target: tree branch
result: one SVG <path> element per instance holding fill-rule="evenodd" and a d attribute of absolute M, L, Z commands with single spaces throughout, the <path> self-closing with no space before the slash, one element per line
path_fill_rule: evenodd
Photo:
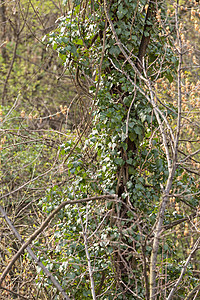
<path fill-rule="evenodd" d="M 195 293 L 196 292 L 200 290 L 200 284 L 198 285 L 190 292 L 189 293 L 185 299 L 183 300 L 188 300 L 192 298 Z M 195 299 L 194 297 L 193 299 Z"/>
<path fill-rule="evenodd" d="M 82 230 L 83 234 L 85 250 L 86 255 L 87 259 L 89 273 L 91 289 L 92 296 L 93 300 L 94 300 L 98 299 L 96 298 L 95 287 L 93 275 L 93 268 L 92 268 L 90 256 L 88 246 L 87 228 L 88 222 L 88 210 L 87 208 L 86 219 L 86 224 L 84 229 L 84 227 L 82 219 L 79 208 L 78 207 L 79 218 L 80 216 Z"/>
<path fill-rule="evenodd" d="M 145 22 L 142 39 L 140 44 L 138 56 L 138 60 L 136 64 L 136 65 L 141 73 L 142 69 L 142 65 L 143 57 L 144 57 L 148 46 L 150 41 L 151 36 L 151 32 L 153 25 L 153 20 L 155 17 L 156 11 L 155 4 L 155 0 L 154 1 L 150 0 L 149 3 L 146 16 Z"/>
<path fill-rule="evenodd" d="M 171 300 L 173 295 L 182 279 L 183 276 L 190 261 L 193 254 L 194 254 L 198 247 L 200 242 L 200 237 L 199 237 L 194 246 L 193 247 L 193 248 L 186 261 L 181 271 L 181 273 L 176 283 L 172 289 L 167 299 L 167 300 Z"/>
<path fill-rule="evenodd" d="M 62 295 L 63 295 L 64 299 L 69 300 L 69 298 L 66 294 L 64 290 L 60 285 L 53 275 L 51 273 L 43 264 L 40 260 L 40 258 L 37 258 L 37 257 L 34 253 L 28 245 L 26 249 L 29 254 L 36 263 L 44 272 L 51 281 L 53 284 Z M 24 241 L 18 232 L 2 207 L 1 205 L 0 207 L 0 211 L 6 222 L 17 238 L 23 245 L 24 243 Z M 27 298 L 23 298 L 20 294 L 20 297 L 24 299 L 29 299 Z M 1 289 L 4 289 L 2 288 L 4 287 L 0 286 Z M 10 292 L 15 294 L 14 292 L 10 291 Z"/>
<path fill-rule="evenodd" d="M 105 199 L 116 200 L 117 195 L 101 195 L 103 196 L 98 196 L 87 198 L 71 201 L 66 201 L 60 204 L 46 219 L 41 225 L 30 237 L 21 247 L 18 251 L 14 256 L 3 272 L 0 278 L 0 286 L 15 262 L 20 256 L 22 253 L 27 247 L 48 225 L 57 213 L 68 204 L 74 205 L 75 204 L 80 203 L 84 203 L 95 200 L 103 200 Z M 70 298 L 65 298 L 68 299 Z"/>

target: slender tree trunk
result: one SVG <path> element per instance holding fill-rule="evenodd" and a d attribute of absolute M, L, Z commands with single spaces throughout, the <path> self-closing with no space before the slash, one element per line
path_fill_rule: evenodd
<path fill-rule="evenodd" d="M 13 54 L 12 60 L 10 64 L 9 70 L 8 70 L 4 84 L 2 96 L 2 105 L 5 105 L 5 100 L 7 89 L 8 81 L 10 77 L 13 67 L 16 57 L 17 48 L 19 43 L 19 35 L 17 35 L 14 49 Z"/>
<path fill-rule="evenodd" d="M 5 0 L 1 0 L 0 7 L 0 13 L 1 17 L 2 29 L 1 42 L 2 44 L 6 42 L 6 19 L 7 21 L 6 16 L 6 9 Z M 1 49 L 1 53 L 3 58 L 5 62 L 9 59 L 8 58 L 7 52 L 5 46 L 2 46 Z"/>

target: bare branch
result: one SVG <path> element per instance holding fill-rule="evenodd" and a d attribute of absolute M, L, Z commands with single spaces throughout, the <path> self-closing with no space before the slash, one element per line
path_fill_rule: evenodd
<path fill-rule="evenodd" d="M 81 225 L 83 233 L 84 243 L 85 249 L 88 265 L 89 274 L 90 278 L 91 291 L 93 300 L 94 300 L 98 299 L 96 298 L 95 287 L 93 275 L 93 271 L 91 263 L 90 256 L 88 248 L 88 239 L 87 234 L 88 216 L 88 210 L 87 208 L 86 215 L 86 224 L 84 229 L 84 227 L 81 215 L 78 207 L 78 211 L 81 222 Z"/>
<path fill-rule="evenodd" d="M 173 296 L 173 295 L 175 292 L 183 277 L 183 275 L 184 275 L 188 265 L 190 261 L 192 256 L 198 248 L 200 241 L 200 237 L 199 237 L 193 247 L 183 267 L 181 271 L 181 273 L 176 283 L 172 289 L 167 299 L 167 300 L 171 300 Z"/>
<path fill-rule="evenodd" d="M 69 300 L 69 298 L 62 287 L 60 285 L 53 275 L 52 274 L 43 264 L 40 259 L 40 258 L 37 257 L 29 246 L 28 247 L 27 245 L 26 250 L 39 267 L 43 270 L 46 275 L 61 294 L 63 295 L 64 299 Z M 13 232 L 19 241 L 23 244 L 24 244 L 24 241 L 18 232 L 2 207 L 1 205 L 0 207 L 0 211 L 5 220 L 10 228 Z M 1 286 L 1 282 L 0 284 L 0 288 L 4 288 Z M 29 298 L 25 298 L 23 299 L 27 299 Z M 20 297 L 24 298 L 21 296 L 20 296 Z"/>
<path fill-rule="evenodd" d="M 196 296 L 197 295 L 200 289 L 200 284 L 199 284 L 191 291 L 190 291 L 186 298 L 183 300 L 188 300 L 192 298 L 193 300 L 197 297 L 193 297 L 196 292 L 197 292 Z"/>
<path fill-rule="evenodd" d="M 46 219 L 41 225 L 30 237 L 22 246 L 14 256 L 3 272 L 0 278 L 0 285 L 1 285 L 4 279 L 12 267 L 15 262 L 20 256 L 27 247 L 47 226 L 58 212 L 68 204 L 73 205 L 79 203 L 84 203 L 95 200 L 102 200 L 106 199 L 113 200 L 117 200 L 116 195 L 104 195 L 102 196 L 97 196 L 89 198 L 87 198 L 71 201 L 66 201 L 61 203 Z"/>

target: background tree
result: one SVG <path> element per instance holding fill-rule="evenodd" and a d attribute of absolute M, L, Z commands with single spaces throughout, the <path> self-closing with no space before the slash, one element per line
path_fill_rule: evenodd
<path fill-rule="evenodd" d="M 198 143 L 199 121 L 199 48 L 195 32 L 199 31 L 199 8 L 197 2 L 189 1 L 176 2 L 110 1 L 67 1 L 61 6 L 55 2 L 50 2 L 58 16 L 57 27 L 43 39 L 43 44 L 37 44 L 39 51 L 45 51 L 37 57 L 46 65 L 41 76 L 37 72 L 37 84 L 29 80 L 27 89 L 22 90 L 11 109 L 5 102 L 2 108 L 2 178 L 5 178 L 1 200 L 8 213 L 1 207 L 2 214 L 13 219 L 15 227 L 10 226 L 12 231 L 18 226 L 21 234 L 28 237 L 20 249 L 18 242 L 14 248 L 10 240 L 14 238 L 9 233 L 3 248 L 2 265 L 7 266 L 2 273 L 0 280 L 2 288 L 9 288 L 12 292 L 28 297 L 55 299 L 59 293 L 65 299 L 175 299 L 197 297 L 200 287 L 196 263 L 198 259 L 199 148 Z M 18 38 L 11 63 L 5 73 L 4 89 L 8 95 L 8 85 L 15 77 L 14 68 L 22 35 L 25 30 L 37 37 L 37 27 L 33 26 L 35 17 L 44 29 L 46 18 L 42 19 L 43 8 L 36 8 L 35 3 L 29 1 L 29 5 L 18 2 L 19 13 L 16 19 Z M 40 293 L 32 288 L 32 292 L 23 291 L 22 273 L 16 282 L 14 264 L 29 244 L 42 264 L 32 274 Z M 60 82 L 68 84 L 69 73 L 76 89 L 76 96 L 63 103 L 63 94 L 59 92 Z M 59 70 L 58 82 L 46 80 L 45 74 Z M 62 114 L 58 127 L 52 126 L 51 122 L 57 113 Z M 73 120 L 75 125 L 68 132 L 62 123 Z M 50 95 L 48 104 L 44 99 L 45 90 L 54 95 L 54 100 Z M 49 282 L 44 265 L 53 274 Z M 52 53 L 51 46 L 59 53 L 59 59 Z M 58 92 L 56 96 L 51 82 L 55 82 Z M 9 172 L 7 167 L 11 160 L 13 166 Z M 29 101 L 25 98 L 30 89 Z M 63 81 L 67 69 L 67 81 Z M 23 269 L 23 260 L 19 268 Z M 61 60 L 65 66 L 62 70 Z M 30 12 L 34 17 L 29 17 Z"/>

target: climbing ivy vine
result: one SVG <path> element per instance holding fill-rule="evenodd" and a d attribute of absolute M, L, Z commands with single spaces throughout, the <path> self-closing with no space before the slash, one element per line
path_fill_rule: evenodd
<path fill-rule="evenodd" d="M 164 101 L 165 89 L 179 80 L 182 75 L 179 68 L 182 63 L 182 54 L 176 52 L 176 44 L 181 45 L 179 22 L 179 3 L 144 1 L 105 1 L 72 1 L 70 10 L 58 20 L 58 28 L 46 38 L 47 44 L 52 45 L 72 75 L 81 101 L 88 104 L 88 119 L 81 128 L 80 146 L 75 147 L 73 154 L 66 160 L 69 176 L 75 175 L 76 180 L 72 183 L 73 199 L 81 198 L 98 194 L 116 194 L 119 202 L 115 203 L 107 201 L 103 206 L 97 206 L 92 202 L 82 209 L 83 218 L 95 214 L 97 222 L 90 221 L 90 230 L 98 229 L 98 239 L 94 241 L 95 247 L 91 244 L 90 251 L 97 296 L 103 299 L 150 299 L 157 299 L 157 293 L 167 296 L 171 280 L 177 280 L 183 261 L 176 258 L 180 255 L 175 248 L 173 234 L 163 237 L 161 244 L 158 238 L 164 226 L 172 228 L 185 217 L 184 204 L 179 211 L 179 197 L 176 198 L 175 210 L 167 205 L 170 198 L 169 193 L 173 190 L 180 195 L 187 188 L 184 184 L 184 177 L 191 182 L 189 194 L 195 193 L 196 189 L 195 182 L 189 174 L 184 176 L 185 170 L 177 161 L 180 129 L 176 125 L 177 119 L 181 118 L 181 102 Z M 70 209 L 70 213 L 75 213 L 74 217 L 67 217 L 71 234 L 74 239 L 74 230 L 78 235 L 81 230 L 77 217 L 81 213 L 76 207 L 74 211 Z M 85 296 L 85 283 L 82 279 L 82 291 L 77 281 L 80 299 L 93 296 L 89 293 Z M 198 200 L 189 199 L 188 205 L 196 207 Z M 87 258 L 82 250 L 77 263 Z M 101 215 L 102 210 L 108 214 L 103 223 Z M 160 279 L 163 271 L 166 275 L 167 283 Z M 71 147 L 68 143 L 64 146 L 71 152 Z M 62 150 L 62 155 L 66 156 L 68 152 Z M 178 293 L 182 296 L 183 292 L 181 288 Z M 190 283 L 194 288 L 194 280 Z M 72 251 L 73 244 L 68 248 Z M 72 193 L 67 189 L 67 195 Z M 66 214 L 70 214 L 67 207 Z M 166 286 L 162 292 L 162 285 Z M 85 158 L 88 153 L 90 158 Z"/>

